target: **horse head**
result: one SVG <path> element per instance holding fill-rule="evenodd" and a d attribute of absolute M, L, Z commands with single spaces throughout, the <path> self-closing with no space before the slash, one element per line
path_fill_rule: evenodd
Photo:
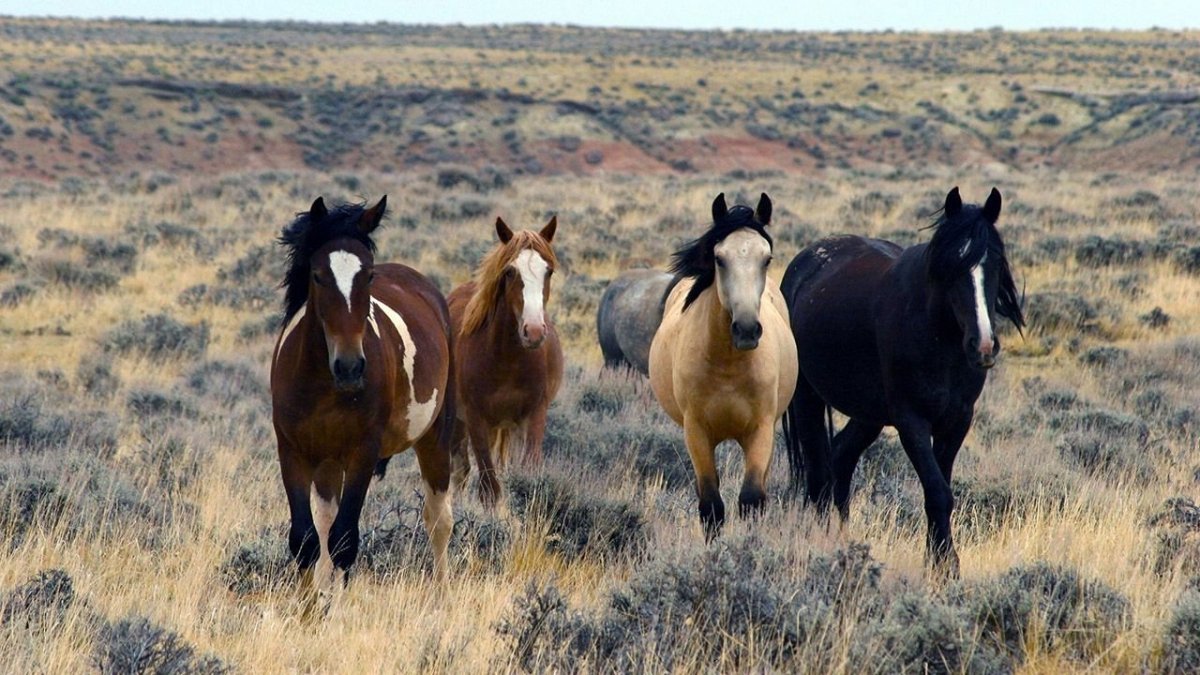
<path fill-rule="evenodd" d="M 713 263 L 716 285 L 716 293 L 726 311 L 730 313 L 730 332 L 734 347 L 741 351 L 754 350 L 762 334 L 762 324 L 758 319 L 763 289 L 767 284 L 767 270 L 772 260 L 772 241 L 764 236 L 762 229 L 770 220 L 770 198 L 764 193 L 758 200 L 758 207 L 753 211 L 741 204 L 727 210 L 722 192 L 713 203 L 713 220 L 716 226 L 737 227 L 713 246 Z M 756 225 L 738 225 L 744 222 Z"/>
<path fill-rule="evenodd" d="M 557 219 L 554 215 L 539 232 L 523 231 L 515 234 L 501 218 L 497 218 L 496 229 L 501 246 L 507 250 L 501 285 L 501 301 L 513 314 L 518 324 L 518 338 L 521 345 L 527 349 L 535 349 L 541 346 L 547 333 L 547 323 L 545 311 L 550 295 L 550 281 L 557 264 L 556 256 L 550 246 L 556 233 Z"/>
<path fill-rule="evenodd" d="M 976 367 L 987 370 L 993 366 L 1000 351 L 1000 343 L 995 331 L 995 317 L 999 315 L 1010 319 L 1019 330 L 1024 324 L 1014 283 L 1005 254 L 1003 242 L 995 226 L 1001 210 L 1001 194 L 993 188 L 984 206 L 964 205 L 956 187 L 947 196 L 941 216 L 935 225 L 936 230 L 927 250 L 928 273 L 935 300 L 948 306 L 962 336 L 962 347 L 969 362 Z"/>
<path fill-rule="evenodd" d="M 380 225 L 386 208 L 386 195 L 376 205 L 366 209 L 341 207 L 331 213 L 320 197 L 314 202 L 307 215 L 308 244 L 315 247 L 307 261 L 307 306 L 319 323 L 325 338 L 329 366 L 336 388 L 341 391 L 353 392 L 363 390 L 367 365 L 363 347 L 363 338 L 372 314 L 370 285 L 374 277 L 373 245 L 368 236 Z"/>

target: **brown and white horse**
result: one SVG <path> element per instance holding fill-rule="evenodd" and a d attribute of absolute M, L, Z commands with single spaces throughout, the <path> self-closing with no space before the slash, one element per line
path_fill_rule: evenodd
<path fill-rule="evenodd" d="M 674 253 L 672 269 L 680 279 L 666 299 L 662 320 L 650 349 L 649 375 L 653 391 L 668 415 L 683 427 L 686 443 L 696 476 L 700 518 L 709 538 L 718 534 L 725 518 L 714 454 L 716 445 L 730 438 L 740 443 L 744 453 L 744 478 L 738 502 L 743 516 L 762 507 L 766 499 L 765 482 L 773 451 L 775 422 L 783 415 L 795 389 L 798 373 L 796 345 L 789 327 L 788 309 L 777 284 L 766 275 L 774 245 L 766 229 L 773 205 L 763 193 L 756 210 L 740 205 L 727 209 L 723 193 L 713 203 L 714 226 L 703 235 Z"/>
<path fill-rule="evenodd" d="M 427 490 L 423 515 L 432 542 L 435 576 L 445 578 L 452 519 L 450 496 L 450 436 L 454 415 L 450 325 L 447 304 L 435 285 L 411 268 L 400 264 L 375 264 L 372 234 L 384 215 L 386 196 L 371 208 L 346 204 L 328 210 L 320 197 L 283 232 L 279 241 L 288 251 L 288 269 L 284 282 L 286 307 L 283 328 L 276 343 L 271 372 L 272 410 L 283 482 L 291 511 L 290 550 L 306 580 L 314 580 L 319 591 L 331 587 L 338 569 L 347 575 L 358 554 L 360 512 L 376 463 L 413 445 Z"/>
<path fill-rule="evenodd" d="M 476 269 L 473 280 L 454 289 L 447 298 L 455 334 L 455 359 L 459 425 L 455 433 L 455 472 L 457 485 L 463 486 L 470 468 L 466 448 L 468 440 L 478 464 L 480 500 L 486 505 L 495 506 L 501 490 L 496 470 L 504 468 L 512 446 L 517 445 L 525 463 L 540 464 L 548 407 L 559 389 L 563 372 L 563 355 L 557 332 L 546 314 L 552 275 L 558 263 L 551 245 L 557 226 L 556 216 L 539 232 L 524 230 L 515 233 L 498 217 L 495 226 L 499 241 Z"/>

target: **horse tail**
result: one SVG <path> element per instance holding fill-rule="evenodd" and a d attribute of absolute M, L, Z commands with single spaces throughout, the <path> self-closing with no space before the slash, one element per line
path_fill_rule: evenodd
<path fill-rule="evenodd" d="M 826 428 L 831 456 L 831 458 L 835 448 L 834 443 L 834 428 L 832 412 L 832 407 L 826 403 L 826 420 L 827 424 Z"/>
<path fill-rule="evenodd" d="M 789 465 L 790 483 L 792 489 L 796 491 L 800 490 L 803 483 L 803 465 L 802 452 L 797 432 L 797 413 L 796 408 L 797 404 L 794 395 L 784 412 L 782 420 L 782 427 Z"/>

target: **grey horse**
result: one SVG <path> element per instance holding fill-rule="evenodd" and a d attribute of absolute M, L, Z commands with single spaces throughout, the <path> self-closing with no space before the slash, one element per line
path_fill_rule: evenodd
<path fill-rule="evenodd" d="M 664 299 L 674 279 L 673 275 L 662 271 L 649 269 L 632 269 L 623 272 L 610 282 L 601 299 L 597 315 L 597 331 L 606 367 L 614 369 L 625 366 L 648 376 L 649 351 L 651 343 L 662 318 Z"/>

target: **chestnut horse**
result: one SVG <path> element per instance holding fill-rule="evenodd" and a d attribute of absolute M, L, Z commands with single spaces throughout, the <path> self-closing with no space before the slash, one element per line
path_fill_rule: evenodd
<path fill-rule="evenodd" d="M 766 229 L 772 210 L 770 198 L 763 193 L 755 211 L 741 204 L 728 210 L 722 193 L 713 201 L 713 228 L 674 253 L 672 271 L 681 278 L 666 299 L 662 320 L 650 349 L 649 375 L 653 391 L 668 415 L 683 427 L 686 445 L 695 471 L 700 517 L 709 539 L 718 534 L 725 518 L 714 454 L 715 446 L 726 439 L 736 440 L 744 451 L 744 477 L 738 503 L 743 516 L 762 508 L 766 499 L 765 483 L 773 451 L 775 424 L 790 402 L 797 379 L 796 346 L 789 328 L 788 310 L 777 284 L 766 275 L 774 245 Z"/>
<path fill-rule="evenodd" d="M 501 490 L 496 470 L 505 467 L 511 447 L 519 444 L 523 461 L 540 465 L 548 407 L 559 389 L 563 373 L 563 356 L 558 334 L 544 311 L 549 301 L 551 276 L 559 263 L 551 246 L 558 222 L 554 216 L 540 232 L 525 230 L 515 233 L 498 217 L 495 226 L 500 243 L 488 253 L 475 272 L 473 280 L 453 290 L 447 298 L 455 337 L 455 379 L 458 395 L 458 423 L 454 441 L 456 485 L 463 487 L 470 467 L 466 449 L 468 440 L 479 469 L 479 497 L 486 506 L 495 506 Z"/>
<path fill-rule="evenodd" d="M 413 445 L 426 488 L 423 516 L 433 548 L 435 576 L 444 579 L 452 518 L 450 496 L 450 437 L 454 416 L 450 323 L 446 301 L 434 285 L 412 268 L 398 264 L 375 264 L 372 234 L 384 216 L 386 196 L 371 208 L 347 204 L 328 210 L 320 197 L 283 232 L 279 242 L 288 250 L 283 328 L 276 343 L 271 372 L 272 412 L 283 482 L 291 511 L 290 550 L 307 582 L 315 580 L 318 591 L 330 588 L 339 569 L 345 579 L 358 554 L 360 510 L 377 463 Z"/>

